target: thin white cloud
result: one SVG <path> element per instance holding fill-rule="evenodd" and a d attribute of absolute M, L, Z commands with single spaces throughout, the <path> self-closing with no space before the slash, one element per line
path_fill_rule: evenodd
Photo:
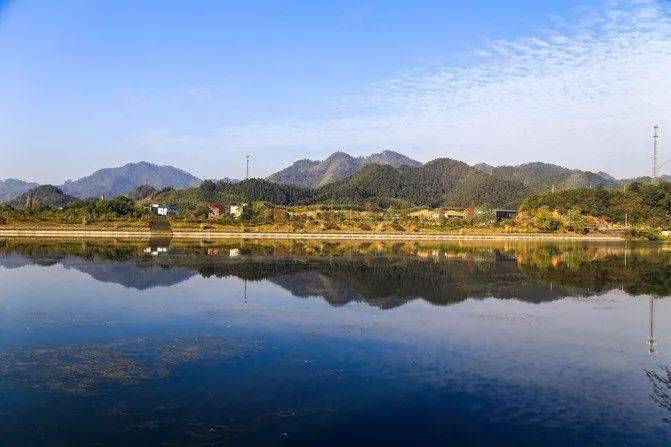
<path fill-rule="evenodd" d="M 221 147 L 260 154 L 271 149 L 292 158 L 306 148 L 327 153 L 335 149 L 358 151 L 392 148 L 424 160 L 447 156 L 470 162 L 515 163 L 536 160 L 549 161 L 592 170 L 606 170 L 621 176 L 647 174 L 649 163 L 649 128 L 654 121 L 671 130 L 671 21 L 665 3 L 635 0 L 606 2 L 601 10 L 584 10 L 575 18 L 553 16 L 548 20 L 552 28 L 514 40 L 497 40 L 473 51 L 470 65 L 433 67 L 429 70 L 411 70 L 375 85 L 360 94 L 345 98 L 326 118 L 298 117 L 267 124 L 222 127 L 204 137 L 174 136 L 173 143 L 179 145 L 195 144 L 204 150 Z M 162 134 L 156 141 L 165 146 L 171 137 Z M 664 154 L 671 159 L 671 144 L 667 144 Z M 152 146 L 152 138 L 146 138 L 142 145 Z M 267 164 L 268 171 L 278 167 Z"/>

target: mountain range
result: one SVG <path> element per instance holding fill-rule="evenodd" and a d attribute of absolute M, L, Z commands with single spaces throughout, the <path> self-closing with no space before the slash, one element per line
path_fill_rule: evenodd
<path fill-rule="evenodd" d="M 157 189 L 161 189 L 169 187 L 179 189 L 198 186 L 202 180 L 183 170 L 170 166 L 161 166 L 142 161 L 137 163 L 129 163 L 120 167 L 100 169 L 92 174 L 74 181 L 67 181 L 59 187 L 64 193 L 79 198 L 99 197 L 103 195 L 109 197 L 127 194 L 139 185 L 147 184 Z"/>
<path fill-rule="evenodd" d="M 522 183 L 532 191 L 537 192 L 550 189 L 571 189 L 585 187 L 601 187 L 609 189 L 618 188 L 621 184 L 619 180 L 603 172 L 596 173 L 574 169 L 570 169 L 552 164 L 537 162 L 533 162 L 515 166 L 493 166 L 483 163 L 473 165 L 476 169 L 500 178 Z"/>
<path fill-rule="evenodd" d="M 56 186 L 64 194 L 81 199 L 104 196 L 109 198 L 120 195 L 127 195 L 140 185 L 149 185 L 156 189 L 173 188 L 181 189 L 200 185 L 202 180 L 183 170 L 170 166 L 162 166 L 142 161 L 135 163 L 129 163 L 123 166 L 119 167 L 101 169 L 88 176 Z M 0 202 L 5 202 L 14 199 L 39 185 L 40 184 L 14 179 L 0 180 Z M 224 181 L 234 181 L 229 178 Z"/>
<path fill-rule="evenodd" d="M 530 193 L 529 189 L 520 182 L 501 178 L 485 173 L 457 160 L 444 158 L 437 159 L 420 166 L 410 166 L 404 165 L 397 167 L 386 165 L 370 164 L 351 176 L 317 189 L 315 203 L 334 203 L 349 204 L 376 201 L 382 205 L 397 200 L 417 205 L 435 206 L 466 207 L 473 203 L 478 204 L 488 204 L 499 207 L 515 206 Z"/>
<path fill-rule="evenodd" d="M 11 200 L 17 197 L 27 191 L 40 185 L 32 182 L 28 182 L 18 179 L 10 178 L 5 180 L 0 180 L 0 202 L 3 202 Z"/>
<path fill-rule="evenodd" d="M 311 188 L 317 188 L 343 179 L 350 176 L 370 164 L 387 165 L 395 167 L 406 166 L 418 167 L 421 163 L 397 152 L 387 150 L 380 153 L 376 153 L 363 157 L 355 157 L 343 152 L 335 152 L 323 161 L 303 159 L 297 161 L 290 166 L 267 177 L 268 180 L 274 183 L 289 184 Z"/>
<path fill-rule="evenodd" d="M 554 189 L 567 189 L 585 187 L 599 187 L 614 189 L 633 181 L 651 181 L 648 177 L 632 179 L 617 179 L 602 171 L 594 173 L 540 162 L 527 163 L 515 166 L 493 166 L 483 163 L 471 166 L 456 160 L 442 158 L 423 164 L 402 154 L 389 150 L 367 156 L 355 157 L 343 152 L 335 152 L 324 160 L 299 160 L 263 180 L 259 179 L 226 189 L 229 198 L 255 198 L 259 192 L 264 198 L 280 198 L 282 203 L 287 204 L 299 200 L 303 203 L 354 203 L 375 200 L 379 203 L 397 201 L 426 205 L 462 206 L 471 203 L 487 203 L 501 205 L 519 203 L 520 198 L 531 193 Z M 66 198 L 61 200 L 53 190 L 36 190 L 40 196 L 53 198 L 54 204 L 76 198 L 83 199 L 92 197 L 126 195 L 138 201 L 164 189 L 191 190 L 202 183 L 201 179 L 183 170 L 170 166 L 162 166 L 142 161 L 118 167 L 101 169 L 88 176 L 53 187 Z M 0 181 L 0 201 L 5 202 L 20 198 L 14 204 L 25 204 L 25 193 L 39 185 L 14 178 Z M 207 200 L 214 193 L 189 193 L 192 199 Z M 226 178 L 220 183 L 234 184 L 237 180 Z M 663 175 L 662 180 L 671 180 Z M 272 185 L 286 186 L 281 188 Z"/>

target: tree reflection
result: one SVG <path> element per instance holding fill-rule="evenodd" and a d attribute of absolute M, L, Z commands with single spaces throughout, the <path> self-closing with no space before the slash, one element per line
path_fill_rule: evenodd
<path fill-rule="evenodd" d="M 657 403 L 662 408 L 671 414 L 671 368 L 667 366 L 662 366 L 661 371 L 645 370 L 647 377 L 651 380 L 652 390 L 651 399 Z M 667 416 L 662 419 L 667 423 L 671 424 L 671 416 Z"/>
<path fill-rule="evenodd" d="M 10 269 L 28 262 L 40 265 L 58 264 L 85 272 L 97 280 L 117 283 L 138 289 L 175 284 L 196 275 L 207 277 L 236 277 L 246 281 L 268 280 L 287 290 L 296 297 L 320 296 L 334 306 L 361 300 L 381 308 L 392 308 L 419 297 L 435 305 L 445 305 L 471 298 L 509 298 L 532 302 L 541 302 L 571 296 L 589 296 L 620 288 L 632 295 L 646 294 L 660 297 L 671 294 L 671 254 L 657 246 L 642 246 L 629 249 L 623 245 L 605 244 L 567 244 L 492 242 L 342 242 L 306 240 L 265 241 L 181 242 L 161 241 L 161 247 L 144 242 L 58 241 L 33 241 L 0 239 L 0 264 Z"/>

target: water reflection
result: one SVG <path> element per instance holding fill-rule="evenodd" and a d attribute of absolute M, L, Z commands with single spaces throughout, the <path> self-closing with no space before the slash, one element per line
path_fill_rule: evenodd
<path fill-rule="evenodd" d="M 161 445 L 233 444 L 238 445 L 668 445 L 671 440 L 671 373 L 669 351 L 669 252 L 659 245 L 592 244 L 324 242 L 279 241 L 182 242 L 24 241 L 7 238 L 0 245 L 0 365 L 0 438 L 9 445 Z"/>
<path fill-rule="evenodd" d="M 145 243 L 63 242 L 53 241 L 36 243 L 13 240 L 0 240 L 0 265 L 6 268 L 16 268 L 30 264 L 46 266 L 58 265 L 86 273 L 98 281 L 115 283 L 138 290 L 178 284 L 196 275 L 222 277 L 234 276 L 246 281 L 268 280 L 291 292 L 296 297 L 320 296 L 335 307 L 359 300 L 383 309 L 394 308 L 418 297 L 436 305 L 452 304 L 470 298 L 511 298 L 531 302 L 549 301 L 567 296 L 594 296 L 617 288 L 635 296 L 644 294 L 661 297 L 671 295 L 670 252 L 659 246 L 626 247 L 620 244 L 605 245 L 575 244 L 546 244 L 410 243 L 370 242 L 360 243 L 281 241 L 277 242 L 179 243 L 160 241 L 149 246 Z M 651 334 L 651 351 L 655 341 Z"/>

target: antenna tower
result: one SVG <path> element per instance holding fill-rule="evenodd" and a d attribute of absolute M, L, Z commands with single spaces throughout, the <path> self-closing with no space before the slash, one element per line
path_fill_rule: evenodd
<path fill-rule="evenodd" d="M 653 157 L 652 180 L 653 183 L 657 181 L 657 163 L 658 143 L 660 135 L 660 129 L 658 124 L 653 125 Z"/>

